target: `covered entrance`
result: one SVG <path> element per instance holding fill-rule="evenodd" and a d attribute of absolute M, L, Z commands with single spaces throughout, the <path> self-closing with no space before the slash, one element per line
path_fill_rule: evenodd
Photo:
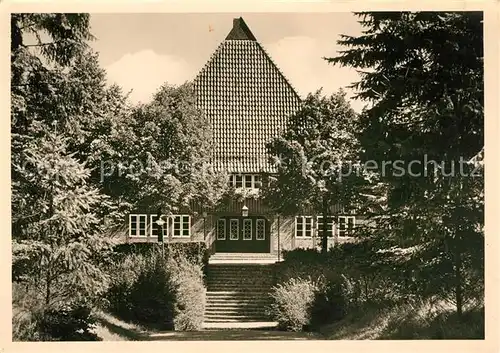
<path fill-rule="evenodd" d="M 270 253 L 270 236 L 269 221 L 265 218 L 261 216 L 248 216 L 246 217 L 236 216 L 219 217 L 216 226 L 216 233 L 215 252 L 222 252 L 260 253 Z"/>

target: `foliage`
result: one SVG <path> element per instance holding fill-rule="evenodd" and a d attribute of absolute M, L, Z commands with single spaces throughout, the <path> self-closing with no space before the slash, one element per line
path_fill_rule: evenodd
<path fill-rule="evenodd" d="M 91 309 L 87 306 L 81 305 L 71 307 L 69 306 L 58 309 L 49 309 L 44 312 L 39 324 L 41 335 L 47 337 L 47 340 L 70 341 L 96 341 L 100 340 L 92 330 L 95 329 L 95 320 L 91 314 Z"/>
<path fill-rule="evenodd" d="M 102 152 L 99 159 L 103 162 L 101 170 L 103 186 L 107 193 L 136 209 L 155 211 L 159 208 L 165 213 L 174 212 L 180 207 L 189 207 L 190 201 L 195 200 L 202 203 L 204 207 L 211 207 L 219 201 L 225 191 L 227 180 L 225 174 L 214 172 L 209 166 L 208 162 L 211 155 L 211 132 L 209 123 L 202 110 L 196 107 L 194 89 L 190 82 L 177 87 L 165 84 L 159 89 L 150 103 L 134 107 L 112 130 L 110 138 L 99 141 L 99 148 Z"/>
<path fill-rule="evenodd" d="M 114 274 L 111 285 L 106 295 L 110 312 L 125 320 L 147 326 L 160 329 L 193 330 L 200 329 L 203 321 L 205 298 L 205 289 L 203 281 L 203 265 L 197 258 L 188 252 L 196 247 L 185 247 L 186 251 L 182 251 L 182 246 L 175 249 L 166 249 L 164 256 L 158 247 L 151 247 L 148 252 L 131 253 L 124 255 L 111 271 Z"/>
<path fill-rule="evenodd" d="M 87 303 L 77 298 L 76 299 L 48 307 L 43 304 L 43 294 L 35 287 L 31 283 L 25 284 L 13 283 L 13 316 L 12 320 L 13 340 L 18 341 L 89 341 L 99 340 L 93 331 L 95 328 L 95 320 L 91 310 L 91 303 Z"/>
<path fill-rule="evenodd" d="M 277 166 L 277 176 L 269 176 L 269 187 L 264 190 L 264 198 L 278 212 L 284 214 L 295 214 L 307 205 L 322 214 L 325 220 L 330 219 L 332 206 L 342 205 L 347 212 L 359 203 L 360 188 L 364 183 L 364 177 L 360 172 L 357 163 L 358 147 L 354 129 L 357 118 L 345 97 L 345 93 L 341 91 L 328 97 L 321 96 L 321 91 L 308 95 L 299 111 L 291 117 L 286 132 L 267 145 L 271 161 Z M 327 222 L 324 222 L 322 241 L 322 251 L 327 252 Z"/>
<path fill-rule="evenodd" d="M 110 245 L 107 239 L 100 236 L 105 228 L 104 213 L 113 218 L 113 205 L 92 181 L 84 146 L 89 143 L 91 132 L 98 131 L 101 119 L 95 117 L 108 116 L 116 104 L 110 101 L 120 97 L 118 91 L 104 88 L 104 72 L 98 68 L 97 57 L 89 49 L 87 41 L 92 38 L 88 30 L 89 16 L 85 14 L 13 14 L 11 18 L 12 49 L 11 54 L 11 120 L 12 186 L 13 280 L 26 282 L 44 294 L 43 300 L 48 309 L 57 307 L 63 300 L 68 302 L 80 298 L 93 299 L 106 288 L 107 276 L 99 267 L 106 259 Z"/>
<path fill-rule="evenodd" d="M 176 300 L 176 304 L 174 322 L 174 329 L 177 331 L 186 331 L 201 330 L 203 323 L 205 310 L 206 292 L 203 279 L 204 274 L 202 265 L 198 263 L 194 263 L 184 256 L 170 259 L 169 266 L 172 270 L 172 281 L 175 288 Z"/>
<path fill-rule="evenodd" d="M 379 12 L 358 14 L 364 30 L 358 37 L 342 36 L 338 43 L 345 48 L 337 57 L 327 59 L 332 63 L 351 67 L 360 71 L 361 80 L 352 85 L 358 90 L 358 96 L 370 103 L 359 119 L 359 138 L 362 149 L 361 160 L 374 162 L 378 167 L 376 179 L 386 187 L 386 214 L 378 219 L 378 236 L 391 239 L 403 247 L 419 245 L 413 270 L 432 281 L 428 292 L 454 300 L 459 316 L 467 300 L 467 287 L 484 282 L 484 183 L 482 159 L 484 142 L 483 31 L 482 14 L 475 12 Z M 400 166 L 393 163 L 380 168 L 384 161 L 401 161 Z"/>
<path fill-rule="evenodd" d="M 484 307 L 470 309 L 466 309 L 461 317 L 455 312 L 451 312 L 448 310 L 422 310 L 422 306 L 415 305 L 409 307 L 399 315 L 392 318 L 385 329 L 380 338 L 385 339 L 484 339 L 485 335 L 484 326 Z"/>
<path fill-rule="evenodd" d="M 311 309 L 311 326 L 315 328 L 340 320 L 345 317 L 351 308 L 350 307 L 349 289 L 348 284 L 340 275 L 335 281 L 331 279 L 324 284 L 320 290 L 315 293 L 315 297 Z"/>
<path fill-rule="evenodd" d="M 270 307 L 270 315 L 277 321 L 280 328 L 295 331 L 303 331 L 310 323 L 311 315 L 310 311 L 319 287 L 318 283 L 309 279 L 297 279 L 293 278 L 285 282 L 274 287 L 271 295 L 273 302 Z"/>

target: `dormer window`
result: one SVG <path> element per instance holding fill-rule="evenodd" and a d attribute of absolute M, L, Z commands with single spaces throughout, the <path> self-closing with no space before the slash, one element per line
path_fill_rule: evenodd
<path fill-rule="evenodd" d="M 245 189 L 257 189 L 261 188 L 262 183 L 261 180 L 261 176 L 257 174 L 234 174 L 236 175 L 231 175 L 229 181 L 229 185 L 234 187 L 238 189 L 244 188 Z"/>

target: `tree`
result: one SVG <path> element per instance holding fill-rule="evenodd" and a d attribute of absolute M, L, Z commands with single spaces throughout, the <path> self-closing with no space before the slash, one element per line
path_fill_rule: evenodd
<path fill-rule="evenodd" d="M 104 162 L 100 172 L 102 185 L 107 194 L 127 205 L 130 209 L 155 211 L 159 208 L 167 213 L 176 211 L 181 207 L 189 207 L 191 201 L 197 201 L 207 208 L 213 207 L 221 198 L 227 187 L 227 178 L 224 173 L 218 173 L 209 168 L 212 148 L 211 141 L 211 130 L 207 119 L 202 111 L 196 107 L 196 98 L 192 85 L 188 83 L 178 86 L 164 85 L 159 89 L 150 103 L 135 107 L 113 127 L 109 139 L 100 142 L 100 160 Z"/>
<path fill-rule="evenodd" d="M 11 18 L 11 110 L 12 198 L 13 280 L 22 280 L 35 287 L 47 305 L 58 305 L 62 301 L 71 301 L 75 299 L 93 299 L 106 284 L 106 275 L 100 266 L 110 244 L 103 235 L 105 227 L 103 214 L 112 208 L 112 204 L 91 180 L 91 171 L 86 165 L 89 161 L 88 147 L 99 128 L 99 117 L 109 116 L 116 101 L 121 101 L 122 95 L 115 88 L 105 89 L 102 70 L 98 68 L 96 56 L 89 49 L 87 43 L 92 37 L 89 32 L 89 16 L 85 14 L 13 14 Z"/>
<path fill-rule="evenodd" d="M 322 251 L 327 252 L 328 233 L 327 229 L 333 207 L 341 204 L 346 212 L 356 207 L 359 202 L 359 191 L 364 182 L 364 176 L 358 167 L 357 160 L 359 146 L 355 137 L 355 125 L 357 117 L 345 98 L 345 93 L 339 92 L 324 98 L 320 91 L 308 95 L 299 111 L 291 117 L 286 132 L 268 144 L 268 152 L 273 163 L 277 165 L 277 175 L 270 178 L 270 187 L 264 191 L 264 197 L 271 206 L 281 214 L 295 214 L 304 208 L 311 208 L 323 215 L 322 244 Z"/>
<path fill-rule="evenodd" d="M 449 297 L 452 293 L 458 314 L 462 313 L 465 299 L 464 286 L 473 279 L 472 272 L 482 278 L 481 270 L 484 253 L 483 216 L 483 176 L 471 161 L 483 149 L 483 94 L 483 34 L 481 13 L 468 12 L 454 13 L 424 12 L 357 13 L 364 31 L 359 37 L 344 36 L 337 42 L 345 48 L 337 57 L 326 59 L 332 63 L 355 68 L 361 73 L 361 80 L 352 85 L 358 92 L 358 96 L 371 104 L 360 117 L 362 156 L 363 162 L 374 161 L 379 166 L 379 178 L 388 187 L 387 216 L 381 224 L 382 234 L 406 245 L 420 245 L 421 251 L 415 254 L 416 259 L 426 258 L 426 262 L 417 264 L 417 270 L 435 279 L 433 292 Z M 385 160 L 391 162 L 384 171 L 380 167 Z"/>

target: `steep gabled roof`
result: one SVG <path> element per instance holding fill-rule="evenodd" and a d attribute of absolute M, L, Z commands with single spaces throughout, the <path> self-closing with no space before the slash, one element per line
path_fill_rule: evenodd
<path fill-rule="evenodd" d="M 224 169 L 232 173 L 247 173 L 272 172 L 273 170 L 269 164 L 265 146 L 272 138 L 278 136 L 285 128 L 287 118 L 299 108 L 300 98 L 258 42 L 241 17 L 233 20 L 233 27 L 226 38 L 219 46 L 195 80 L 195 86 L 198 106 L 204 110 L 212 124 L 215 149 L 213 162 L 216 169 Z"/>

